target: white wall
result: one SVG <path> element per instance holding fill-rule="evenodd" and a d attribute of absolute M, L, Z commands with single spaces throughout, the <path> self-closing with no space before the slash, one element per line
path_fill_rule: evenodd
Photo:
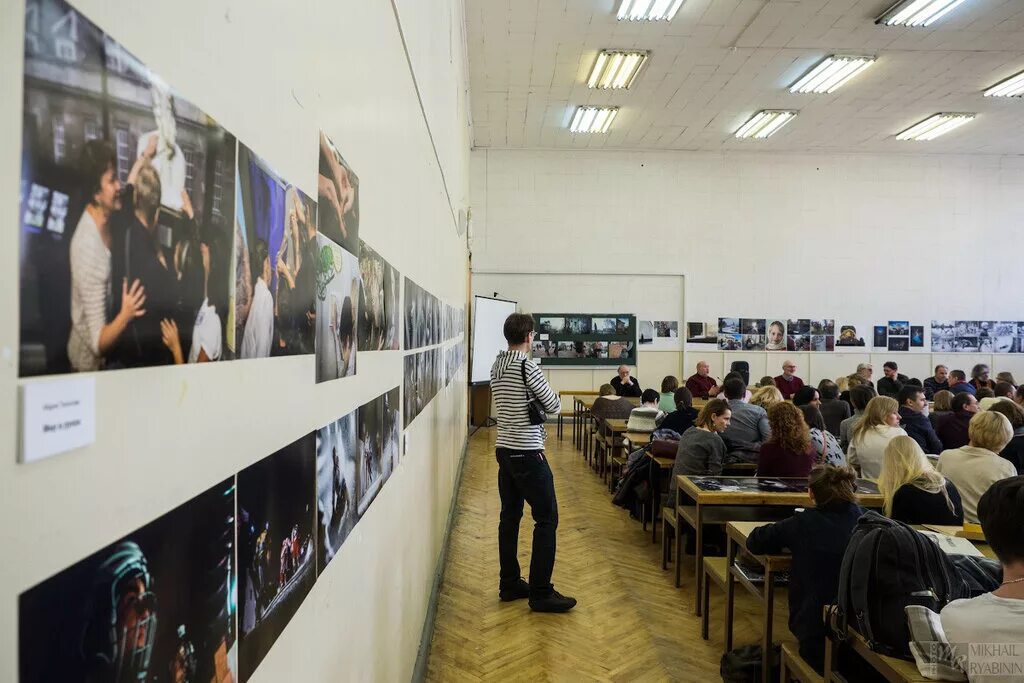
<path fill-rule="evenodd" d="M 466 127 L 451 107 L 434 106 L 427 110 L 442 150 L 432 150 L 391 3 L 356 0 L 311 0 L 285 5 L 267 0 L 234 3 L 223 0 L 139 4 L 120 0 L 80 0 L 75 5 L 308 194 L 316 197 L 317 129 L 326 130 L 358 173 L 361 181 L 361 236 L 404 274 L 455 306 L 466 300 L 466 262 L 436 159 L 445 164 L 445 177 L 454 197 L 466 197 Z M 0 564 L 0 681 L 17 678 L 17 595 L 24 590 L 153 519 L 219 481 L 402 382 L 402 353 L 360 354 L 357 377 L 315 385 L 313 356 L 104 373 L 97 376 L 98 430 L 96 445 L 29 466 L 15 464 L 18 411 L 18 240 L 12 221 L 18 213 L 24 3 L 6 1 L 0 8 L 0 92 L 0 210 L 9 228 L 0 234 L 0 430 L 0 537 L 18 556 Z M 467 408 L 464 375 L 436 397 L 406 432 L 408 454 L 254 675 L 253 681 L 408 680 L 413 669 L 464 440 Z M 448 46 L 418 39 L 437 30 L 415 18 L 401 27 L 419 46 L 413 60 L 418 77 L 466 89 L 462 58 L 449 59 Z M 445 16 L 461 16 L 461 0 L 445 0 Z"/>
<path fill-rule="evenodd" d="M 1015 293 L 1024 244 L 1024 203 L 1024 158 L 1006 156 L 729 154 L 657 152 L 475 150 L 471 156 L 472 251 L 474 269 L 635 272 L 671 270 L 686 273 L 686 318 L 700 322 L 723 316 L 832 317 L 868 325 L 899 319 L 928 327 L 932 318 L 1024 320 L 1024 307 Z M 955 354 L 953 366 L 966 367 L 989 357 L 997 371 L 1023 365 L 1015 356 Z M 874 357 L 929 367 L 933 359 L 910 358 L 914 353 L 880 354 L 869 347 L 865 351 Z M 805 355 L 803 367 L 815 366 L 835 377 L 832 361 Z M 689 349 L 686 355 L 687 371 L 699 357 L 735 356 Z M 758 361 L 776 375 L 782 360 L 762 353 Z M 851 354 L 847 364 L 851 373 L 857 361 Z"/>

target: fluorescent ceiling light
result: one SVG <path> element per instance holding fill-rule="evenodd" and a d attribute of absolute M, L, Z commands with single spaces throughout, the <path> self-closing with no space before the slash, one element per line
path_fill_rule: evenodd
<path fill-rule="evenodd" d="M 613 89 L 629 88 L 632 84 L 648 57 L 649 53 L 645 51 L 634 51 L 602 50 L 598 55 L 588 80 L 588 88 Z"/>
<path fill-rule="evenodd" d="M 793 119 L 797 115 L 797 111 L 785 110 L 762 110 L 757 113 L 735 132 L 735 138 L 754 138 L 761 139 L 769 137 Z"/>
<path fill-rule="evenodd" d="M 611 107 L 578 106 L 569 128 L 572 133 L 607 133 L 617 114 L 618 107 Z"/>
<path fill-rule="evenodd" d="M 937 113 L 925 120 L 907 129 L 896 136 L 900 140 L 926 141 L 934 139 L 949 132 L 974 119 L 975 113 Z"/>
<path fill-rule="evenodd" d="M 1023 71 L 993 86 L 984 92 L 984 96 L 989 97 L 1024 97 L 1024 71 Z"/>
<path fill-rule="evenodd" d="M 966 0 L 900 0 L 876 20 L 876 24 L 883 24 L 891 26 L 927 27 L 964 2 Z"/>
<path fill-rule="evenodd" d="M 833 55 L 827 57 L 794 83 L 790 88 L 792 93 L 831 93 L 876 62 L 874 57 L 862 56 Z"/>
<path fill-rule="evenodd" d="M 650 21 L 671 20 L 683 3 L 683 0 L 622 0 L 617 15 L 618 20 L 640 21 L 645 20 Z"/>

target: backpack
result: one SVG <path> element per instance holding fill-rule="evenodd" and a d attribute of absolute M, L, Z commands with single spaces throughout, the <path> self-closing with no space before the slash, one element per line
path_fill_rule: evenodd
<path fill-rule="evenodd" d="M 747 645 L 732 650 L 724 654 L 720 661 L 720 673 L 723 683 L 760 683 L 763 679 L 763 651 L 761 645 Z M 769 659 L 770 670 L 768 680 L 779 680 L 781 672 L 781 646 L 773 644 Z"/>
<path fill-rule="evenodd" d="M 937 613 L 949 602 L 970 595 L 968 588 L 950 557 L 931 540 L 905 524 L 869 511 L 861 516 L 853 532 L 842 562 L 838 590 L 838 604 L 831 609 L 830 621 L 835 637 L 841 641 L 846 637 L 847 626 L 851 625 L 864 637 L 871 649 L 883 655 L 910 658 L 910 636 L 904 610 L 907 605 L 921 605 Z"/>

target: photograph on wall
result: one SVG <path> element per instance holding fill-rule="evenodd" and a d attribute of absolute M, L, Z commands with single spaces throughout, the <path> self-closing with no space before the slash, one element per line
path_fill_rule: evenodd
<path fill-rule="evenodd" d="M 615 359 L 625 361 L 630 361 L 634 360 L 634 344 L 631 342 L 609 342 L 607 345 L 609 359 Z"/>
<path fill-rule="evenodd" d="M 865 347 L 864 335 L 869 326 L 858 324 L 846 323 L 840 325 L 835 343 L 836 346 L 843 347 Z"/>
<path fill-rule="evenodd" d="M 313 353 L 315 344 L 314 295 L 317 284 L 317 256 L 316 205 L 297 188 L 287 183 L 245 145 L 238 144 L 237 197 L 235 216 L 234 292 L 233 343 L 239 358 L 247 359 Z"/>
<path fill-rule="evenodd" d="M 592 320 L 592 334 L 626 334 L 629 330 L 629 322 L 628 318 L 620 317 L 594 317 Z"/>
<path fill-rule="evenodd" d="M 677 321 L 653 320 L 655 321 L 638 321 L 638 343 L 643 345 L 652 344 L 661 348 L 678 348 L 679 331 Z"/>
<path fill-rule="evenodd" d="M 996 323 L 995 321 L 979 321 L 979 350 L 991 352 L 994 350 Z"/>
<path fill-rule="evenodd" d="M 909 337 L 896 337 L 890 336 L 888 339 L 888 351 L 909 351 Z"/>
<path fill-rule="evenodd" d="M 1021 323 L 1014 321 L 1000 321 L 995 324 L 995 333 L 994 352 L 999 353 L 1018 353 L 1021 351 L 1019 340 L 1018 331 Z"/>
<path fill-rule="evenodd" d="M 717 344 L 717 328 L 715 323 L 695 322 L 687 322 L 687 330 L 686 343 L 695 344 Z"/>
<path fill-rule="evenodd" d="M 768 351 L 787 351 L 787 339 L 785 322 L 781 318 L 767 319 L 766 335 L 764 349 Z"/>
<path fill-rule="evenodd" d="M 875 325 L 873 328 L 873 346 L 877 348 L 887 348 L 887 333 L 888 329 L 886 325 Z"/>
<path fill-rule="evenodd" d="M 355 410 L 321 428 L 316 432 L 316 470 L 318 531 L 317 558 L 318 573 L 322 572 L 337 553 L 358 521 L 356 482 L 356 466 L 358 456 L 356 414 Z"/>
<path fill-rule="evenodd" d="M 359 254 L 360 285 L 358 309 L 360 314 L 358 326 L 358 351 L 398 350 L 398 272 L 365 242 L 361 242 Z"/>
<path fill-rule="evenodd" d="M 931 352 L 955 352 L 955 337 L 956 321 L 950 320 L 931 320 Z"/>
<path fill-rule="evenodd" d="M 384 407 L 384 435 L 383 446 L 384 458 L 392 472 L 397 468 L 400 456 L 401 426 L 400 407 L 400 387 L 397 386 L 383 395 Z M 456 369 L 458 366 L 458 353 L 461 349 L 461 345 L 456 345 Z"/>
<path fill-rule="evenodd" d="M 654 321 L 654 325 L 657 338 L 664 339 L 675 339 L 679 337 L 678 328 L 678 321 Z"/>
<path fill-rule="evenodd" d="M 355 375 L 357 354 L 356 325 L 358 318 L 358 309 L 360 282 L 359 261 L 353 254 L 343 249 L 323 235 L 317 235 L 319 249 L 315 312 L 316 326 L 316 379 L 318 383 Z"/>
<path fill-rule="evenodd" d="M 227 334 L 234 203 L 235 138 L 210 116 L 188 100 L 72 6 L 60 0 L 27 0 L 25 7 L 24 75 L 19 225 L 19 376 L 29 376 L 176 364 L 225 359 L 224 342 Z"/>
<path fill-rule="evenodd" d="M 811 335 L 807 334 L 789 334 L 787 337 L 787 350 L 793 352 L 807 352 L 811 351 Z"/>
<path fill-rule="evenodd" d="M 317 181 L 318 204 L 321 212 L 318 225 L 319 231 L 348 252 L 358 257 L 360 244 L 359 237 L 359 179 L 332 141 L 324 132 L 319 132 L 319 167 Z"/>
<path fill-rule="evenodd" d="M 655 322 L 651 321 L 642 320 L 638 322 L 638 343 L 641 345 L 646 345 L 653 344 L 656 335 Z"/>
<path fill-rule="evenodd" d="M 538 334 L 547 334 L 560 335 L 565 333 L 566 329 L 566 320 L 562 317 L 539 317 Z"/>
<path fill-rule="evenodd" d="M 718 334 L 739 334 L 740 318 L 718 318 Z"/>
<path fill-rule="evenodd" d="M 787 335 L 797 336 L 808 335 L 811 333 L 810 327 L 811 319 L 787 319 Z"/>
<path fill-rule="evenodd" d="M 357 426 L 358 430 L 357 449 L 358 454 L 356 479 L 357 483 L 358 512 L 361 517 L 366 511 L 390 474 L 391 461 L 385 461 L 383 454 L 384 399 L 382 395 L 360 406 L 357 412 Z"/>
<path fill-rule="evenodd" d="M 239 548 L 238 619 L 240 636 L 239 655 L 240 680 L 244 682 L 250 677 L 304 600 L 316 579 L 316 513 L 315 505 L 316 477 L 316 432 L 312 432 L 238 473 L 237 532 Z"/>
<path fill-rule="evenodd" d="M 924 326 L 914 326 L 912 325 L 910 329 L 910 347 L 915 348 L 915 347 L 924 348 Z"/>
<path fill-rule="evenodd" d="M 227 479 L 130 534 L 22 593 L 18 600 L 20 681 L 26 683 L 124 681 L 211 681 L 225 683 L 236 681 L 237 667 L 234 548 L 235 480 Z"/>
<path fill-rule="evenodd" d="M 909 321 L 889 321 L 887 332 L 888 336 L 905 337 L 909 337 L 910 331 L 910 325 Z"/>
<path fill-rule="evenodd" d="M 810 322 L 810 334 L 812 335 L 835 336 L 835 323 L 834 319 L 812 319 Z"/>
<path fill-rule="evenodd" d="M 745 335 L 760 336 L 764 336 L 766 332 L 766 319 L 739 318 L 739 333 Z"/>
<path fill-rule="evenodd" d="M 834 351 L 835 343 L 835 337 L 832 335 L 816 335 L 812 334 L 810 337 L 810 346 L 809 350 L 813 352 L 830 352 Z"/>
<path fill-rule="evenodd" d="M 718 346 L 719 350 L 728 351 L 738 351 L 743 350 L 743 335 L 737 334 L 719 333 L 718 338 Z"/>
<path fill-rule="evenodd" d="M 440 349 L 435 348 L 418 353 L 405 356 L 404 361 L 403 414 L 404 427 L 407 427 L 422 412 L 437 393 L 440 379 Z"/>
<path fill-rule="evenodd" d="M 608 343 L 599 341 L 595 341 L 593 342 L 585 342 L 585 357 L 595 359 L 608 359 Z"/>
<path fill-rule="evenodd" d="M 405 281 L 405 329 L 404 336 L 406 349 L 414 349 L 439 343 L 443 341 L 441 327 L 441 302 L 434 296 L 419 286 L 413 281 L 407 277 Z"/>
<path fill-rule="evenodd" d="M 591 318 L 588 316 L 572 316 L 566 318 L 566 332 L 571 335 L 582 335 L 591 334 L 592 330 Z"/>

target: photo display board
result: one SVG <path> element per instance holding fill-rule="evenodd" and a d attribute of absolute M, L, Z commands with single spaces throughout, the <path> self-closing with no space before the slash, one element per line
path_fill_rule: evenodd
<path fill-rule="evenodd" d="M 636 316 L 631 314 L 611 313 L 591 314 L 569 313 L 543 313 L 534 315 L 536 333 L 531 351 L 533 359 L 544 366 L 603 366 L 623 364 L 632 365 L 636 363 Z"/>

